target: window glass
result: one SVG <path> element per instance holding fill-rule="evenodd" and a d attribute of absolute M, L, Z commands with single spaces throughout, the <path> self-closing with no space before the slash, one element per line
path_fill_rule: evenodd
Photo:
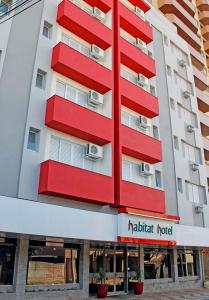
<path fill-rule="evenodd" d="M 177 184 L 178 190 L 181 194 L 183 192 L 182 179 L 181 178 L 177 178 Z"/>
<path fill-rule="evenodd" d="M 13 284 L 14 268 L 15 259 L 16 245 L 16 240 L 8 239 L 3 239 L 3 242 L 0 243 L 0 285 L 11 285 Z"/>
<path fill-rule="evenodd" d="M 27 285 L 40 285 L 61 284 L 72 283 L 74 284 L 79 282 L 79 245 L 77 246 L 68 244 L 65 248 L 59 247 L 50 247 L 30 246 L 29 249 L 28 265 L 27 276 Z"/>
<path fill-rule="evenodd" d="M 162 183 L 161 172 L 156 170 L 155 172 L 156 186 L 157 187 L 161 188 L 162 187 Z"/>
<path fill-rule="evenodd" d="M 177 257 L 178 275 L 179 277 L 192 276 L 197 276 L 197 270 L 196 266 L 197 256 L 197 252 L 193 250 L 179 250 L 178 248 L 177 253 Z"/>
<path fill-rule="evenodd" d="M 36 80 L 36 87 L 40 88 L 41 89 L 45 89 L 46 79 L 46 72 L 43 71 L 39 69 L 37 73 Z"/>
<path fill-rule="evenodd" d="M 32 128 L 30 128 L 29 131 L 28 137 L 28 141 L 27 148 L 34 151 L 38 151 L 39 145 L 39 133 L 40 131 L 36 129 Z"/>
<path fill-rule="evenodd" d="M 171 251 L 168 249 L 146 249 L 145 247 L 144 252 L 144 273 L 145 279 L 154 279 L 167 278 L 171 278 Z"/>

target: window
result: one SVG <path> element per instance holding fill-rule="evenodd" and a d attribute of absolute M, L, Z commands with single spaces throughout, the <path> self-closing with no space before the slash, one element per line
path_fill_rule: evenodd
<path fill-rule="evenodd" d="M 45 89 L 46 83 L 46 75 L 47 73 L 39 69 L 38 70 L 36 78 L 36 87 L 40 88 L 41 89 Z"/>
<path fill-rule="evenodd" d="M 150 93 L 154 96 L 156 96 L 156 90 L 155 86 L 151 85 L 150 86 Z"/>
<path fill-rule="evenodd" d="M 9 6 L 11 5 L 11 1 L 5 0 L 1 0 L 0 3 L 0 16 L 2 13 L 2 15 L 8 12 L 9 10 Z"/>
<path fill-rule="evenodd" d="M 183 189 L 182 180 L 181 178 L 177 178 L 177 184 L 178 192 L 183 193 Z"/>
<path fill-rule="evenodd" d="M 162 183 L 161 172 L 157 170 L 155 170 L 155 177 L 156 183 L 156 187 L 161 188 L 162 187 Z"/>
<path fill-rule="evenodd" d="M 167 36 L 164 35 L 163 37 L 165 45 L 168 46 L 168 40 Z"/>
<path fill-rule="evenodd" d="M 177 150 L 179 150 L 179 146 L 178 137 L 174 136 L 173 138 L 174 142 L 174 148 Z"/>
<path fill-rule="evenodd" d="M 30 128 L 29 131 L 28 137 L 28 141 L 27 148 L 34 151 L 38 151 L 39 149 L 39 136 L 40 132 L 39 130 L 34 128 Z"/>
<path fill-rule="evenodd" d="M 15 239 L 11 239 L 3 238 L 0 243 L 0 285 L 11 285 L 13 284 L 14 268 L 15 259 L 16 245 L 16 241 Z"/>
<path fill-rule="evenodd" d="M 171 278 L 171 250 L 167 249 L 153 249 L 145 248 L 144 251 L 144 273 L 145 279 L 154 279 L 167 278 Z"/>
<path fill-rule="evenodd" d="M 51 39 L 52 33 L 52 25 L 50 24 L 46 21 L 44 22 L 43 31 L 43 36 L 44 36 L 49 39 Z"/>
<path fill-rule="evenodd" d="M 170 105 L 173 110 L 175 110 L 175 102 L 173 98 L 170 98 Z"/>
<path fill-rule="evenodd" d="M 149 49 L 148 52 L 148 56 L 152 58 L 153 58 L 153 55 L 151 51 Z"/>
<path fill-rule="evenodd" d="M 201 186 L 196 185 L 186 181 L 185 183 L 186 185 L 186 194 L 187 200 L 192 202 L 195 203 L 201 203 L 199 202 L 205 203 L 205 188 Z M 201 202 L 200 200 L 201 198 Z"/>
<path fill-rule="evenodd" d="M 201 153 L 200 149 L 188 144 L 183 141 L 182 142 L 182 150 L 184 158 L 185 158 L 191 161 L 192 162 L 194 162 L 200 164 L 202 162 Z"/>
<path fill-rule="evenodd" d="M 195 276 L 197 276 L 197 270 L 196 266 L 197 256 L 197 252 L 193 250 L 182 250 L 178 249 L 177 252 L 177 259 L 178 273 L 178 277 Z"/>
<path fill-rule="evenodd" d="M 0 61 L 1 63 L 2 54 L 2 50 L 0 50 Z"/>
<path fill-rule="evenodd" d="M 167 75 L 170 76 L 172 75 L 171 68 L 171 67 L 167 65 Z"/>
<path fill-rule="evenodd" d="M 39 246 L 36 241 L 30 241 L 28 261 L 27 280 L 27 285 L 41 285 L 64 284 L 70 283 L 75 284 L 79 282 L 79 260 L 80 246 L 72 244 L 64 244 L 62 248 L 58 242 L 58 246 L 45 246 L 45 242 L 39 242 Z"/>
<path fill-rule="evenodd" d="M 159 131 L 157 126 L 153 125 L 153 137 L 157 139 L 159 139 Z"/>

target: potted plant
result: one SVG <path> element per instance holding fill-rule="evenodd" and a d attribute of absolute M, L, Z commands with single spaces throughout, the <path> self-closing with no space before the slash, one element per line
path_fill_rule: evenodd
<path fill-rule="evenodd" d="M 100 284 L 97 285 L 97 297 L 100 298 L 106 298 L 107 296 L 108 291 L 108 287 L 106 283 L 105 285 L 106 278 L 106 274 L 104 270 L 102 269 L 104 268 L 100 268 L 99 271 L 99 278 Z"/>
<path fill-rule="evenodd" d="M 143 292 L 144 286 L 144 282 L 142 282 L 141 277 L 141 273 L 139 269 L 136 273 L 136 278 L 137 282 L 134 283 L 134 291 L 135 295 L 141 295 Z"/>

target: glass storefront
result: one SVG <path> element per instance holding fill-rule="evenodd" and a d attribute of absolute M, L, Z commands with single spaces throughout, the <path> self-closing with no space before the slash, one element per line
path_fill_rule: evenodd
<path fill-rule="evenodd" d="M 30 241 L 28 261 L 27 280 L 27 285 L 43 285 L 66 284 L 75 284 L 79 282 L 79 259 L 80 245 L 69 244 L 65 244 L 61 247 L 60 245 L 46 246 L 45 242 Z"/>
<path fill-rule="evenodd" d="M 14 270 L 15 258 L 16 248 L 17 244 L 15 239 L 3 238 L 0 243 L 0 285 L 11 285 L 13 284 Z"/>
<path fill-rule="evenodd" d="M 145 248 L 144 251 L 144 275 L 145 279 L 154 279 L 167 278 L 171 278 L 171 250 L 169 249 L 161 249 L 155 248 L 149 249 L 151 248 Z"/>
<path fill-rule="evenodd" d="M 197 251 L 193 250 L 178 249 L 177 252 L 177 259 L 178 273 L 178 277 L 195 276 L 197 276 L 197 269 L 196 265 L 197 259 Z"/>

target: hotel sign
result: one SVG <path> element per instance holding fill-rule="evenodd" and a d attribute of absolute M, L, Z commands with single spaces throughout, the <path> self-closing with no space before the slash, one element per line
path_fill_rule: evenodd
<path fill-rule="evenodd" d="M 148 242 L 153 239 L 153 243 L 157 241 L 161 241 L 165 244 L 171 242 L 171 244 L 175 244 L 176 236 L 176 222 L 172 220 L 165 220 L 137 215 L 134 215 L 126 213 L 122 213 L 118 215 L 118 234 L 119 240 L 131 240 L 139 243 L 148 240 Z"/>

